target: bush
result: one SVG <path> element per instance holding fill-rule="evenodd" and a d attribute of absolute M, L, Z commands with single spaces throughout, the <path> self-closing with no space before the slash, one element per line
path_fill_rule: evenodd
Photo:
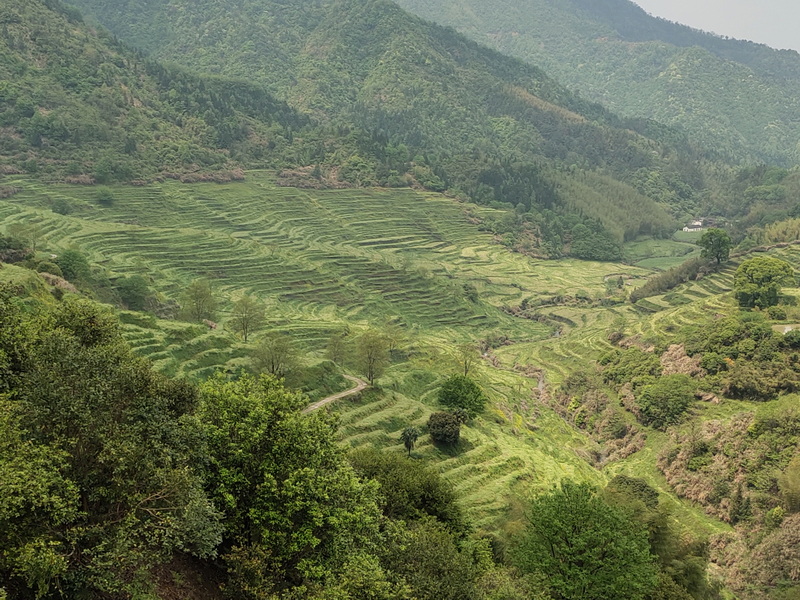
<path fill-rule="evenodd" d="M 428 421 L 428 431 L 433 441 L 438 444 L 454 445 L 458 443 L 460 438 L 460 431 L 461 423 L 458 417 L 452 413 L 446 412 L 436 412 L 432 413 Z"/>
<path fill-rule="evenodd" d="M 37 272 L 42 273 L 48 273 L 59 277 L 63 277 L 63 273 L 60 267 L 56 264 L 48 261 L 44 261 L 37 265 Z"/>

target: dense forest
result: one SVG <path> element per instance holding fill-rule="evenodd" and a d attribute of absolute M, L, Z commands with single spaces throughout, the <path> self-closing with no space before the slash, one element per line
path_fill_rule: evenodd
<path fill-rule="evenodd" d="M 451 26 L 480 43 L 540 66 L 549 74 L 594 101 L 600 102 L 622 116 L 649 118 L 684 130 L 694 141 L 713 148 L 731 160 L 792 166 L 800 160 L 796 143 L 800 126 L 797 118 L 800 87 L 800 55 L 794 51 L 773 49 L 764 45 L 721 37 L 651 16 L 630 0 L 507 0 L 491 6 L 477 1 L 437 0 L 433 1 L 401 0 L 397 3 L 411 12 L 441 24 Z"/>

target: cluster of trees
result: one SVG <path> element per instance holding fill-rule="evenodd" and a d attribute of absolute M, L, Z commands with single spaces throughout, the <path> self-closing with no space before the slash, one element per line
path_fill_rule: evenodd
<path fill-rule="evenodd" d="M 401 0 L 398 4 L 424 18 L 459 29 L 482 43 L 538 66 L 590 99 L 610 105 L 620 114 L 654 120 L 653 128 L 674 125 L 719 153 L 743 162 L 765 162 L 769 164 L 794 164 L 797 159 L 797 130 L 791 116 L 797 105 L 793 87 L 800 78 L 800 62 L 791 51 L 782 51 L 750 42 L 725 38 L 648 15 L 638 6 L 626 3 L 599 3 L 588 0 L 577 0 L 567 4 L 553 4 L 544 0 L 509 3 L 503 12 L 482 13 L 479 0 L 469 0 L 462 5 L 454 0 Z M 770 124 L 782 123 L 778 131 Z"/>

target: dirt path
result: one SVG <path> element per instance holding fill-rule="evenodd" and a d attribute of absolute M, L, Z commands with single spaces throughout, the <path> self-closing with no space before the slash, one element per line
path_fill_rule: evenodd
<path fill-rule="evenodd" d="M 311 404 L 304 409 L 302 413 L 307 413 L 318 409 L 336 400 L 350 396 L 360 392 L 368 386 L 367 382 L 355 377 L 347 375 L 342 376 L 356 384 L 355 387 L 349 389 L 327 397 Z"/>

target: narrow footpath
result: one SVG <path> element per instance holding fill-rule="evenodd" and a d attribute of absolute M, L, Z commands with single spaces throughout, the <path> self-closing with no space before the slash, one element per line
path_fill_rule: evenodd
<path fill-rule="evenodd" d="M 332 402 L 358 393 L 365 389 L 368 385 L 366 382 L 356 377 L 348 375 L 342 375 L 347 379 L 356 384 L 355 387 L 324 398 L 307 406 L 302 412 L 305 413 L 311 412 L 320 408 Z"/>

